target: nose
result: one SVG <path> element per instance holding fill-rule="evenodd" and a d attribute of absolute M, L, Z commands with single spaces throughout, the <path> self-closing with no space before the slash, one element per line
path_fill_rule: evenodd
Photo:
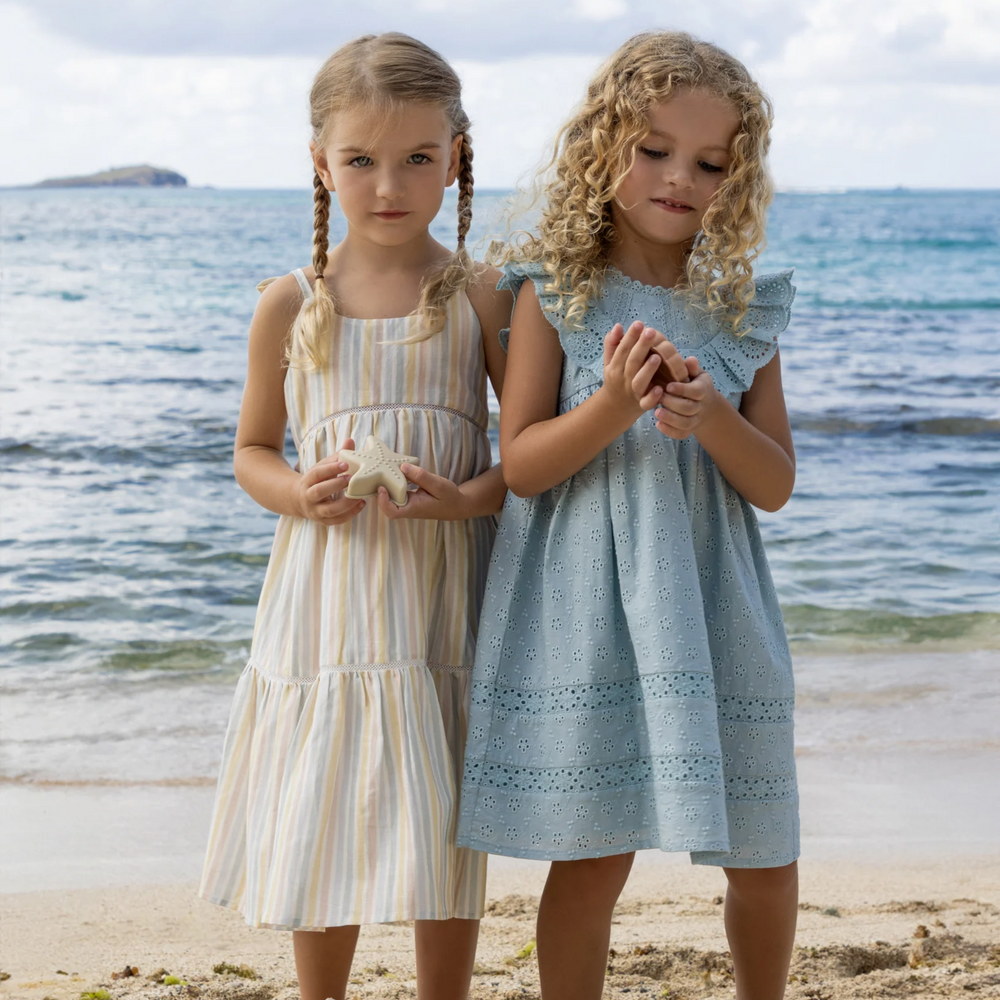
<path fill-rule="evenodd" d="M 376 196 L 387 201 L 395 201 L 402 197 L 405 191 L 402 179 L 398 172 L 389 166 L 379 171 L 376 184 Z"/>
<path fill-rule="evenodd" d="M 684 161 L 679 157 L 672 157 L 666 162 L 662 180 L 679 188 L 690 189 L 694 187 L 694 172 L 693 165 Z"/>

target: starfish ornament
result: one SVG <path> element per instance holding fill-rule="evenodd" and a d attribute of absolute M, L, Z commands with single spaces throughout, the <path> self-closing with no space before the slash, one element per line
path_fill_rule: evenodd
<path fill-rule="evenodd" d="M 366 498 L 377 495 L 380 485 L 386 488 L 393 503 L 400 507 L 406 504 L 408 481 L 399 468 L 402 462 L 416 464 L 417 457 L 394 453 L 386 444 L 373 434 L 367 438 L 364 448 L 359 450 L 341 449 L 338 457 L 347 464 L 351 478 L 345 492 L 346 497 L 354 499 Z"/>

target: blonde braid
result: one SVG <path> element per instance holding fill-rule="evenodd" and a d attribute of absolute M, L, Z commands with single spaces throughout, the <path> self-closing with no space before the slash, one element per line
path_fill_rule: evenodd
<path fill-rule="evenodd" d="M 466 237 L 472 222 L 472 205 L 474 189 L 473 168 L 472 170 L 473 153 L 471 139 L 468 131 L 463 131 L 458 176 L 458 248 L 464 250 Z"/>
<path fill-rule="evenodd" d="M 313 248 L 313 264 L 317 278 L 322 277 L 325 271 L 328 259 L 329 233 L 329 220 L 331 200 L 328 191 L 318 173 L 314 171 L 314 225 Z"/>
<path fill-rule="evenodd" d="M 454 295 L 466 287 L 472 274 L 472 261 L 464 243 L 472 221 L 472 202 L 474 186 L 472 166 L 473 154 L 470 134 L 466 130 L 461 133 L 462 139 L 457 180 L 458 186 L 458 206 L 457 248 L 444 265 L 422 283 L 420 299 L 414 314 L 419 318 L 420 325 L 416 333 L 396 343 L 405 344 L 418 343 L 441 331 L 445 325 L 447 304 Z"/>
<path fill-rule="evenodd" d="M 316 276 L 313 297 L 303 305 L 294 323 L 286 355 L 286 361 L 289 366 L 310 369 L 320 369 L 329 362 L 329 337 L 337 317 L 335 301 L 323 277 L 328 263 L 329 221 L 331 203 L 330 194 L 318 173 L 314 173 L 314 225 L 312 262 Z"/>
<path fill-rule="evenodd" d="M 413 315 L 415 336 L 394 343 L 422 341 L 444 328 L 448 301 L 468 282 L 473 267 L 464 245 L 471 221 L 472 175 L 472 148 L 468 133 L 470 123 L 461 103 L 461 81 L 437 51 L 405 34 L 390 32 L 378 35 L 364 35 L 340 47 L 319 69 L 310 92 L 310 118 L 313 150 L 327 147 L 335 121 L 346 111 L 367 110 L 374 123 L 387 123 L 413 102 L 440 109 L 444 113 L 452 140 L 460 136 L 458 248 L 453 255 L 422 282 L 420 301 Z M 313 263 L 317 277 L 314 295 L 304 303 L 294 325 L 287 353 L 288 364 L 307 369 L 319 369 L 329 363 L 331 337 L 338 321 L 335 299 L 323 279 L 328 261 L 330 196 L 318 176 L 314 177 L 314 222 Z"/>

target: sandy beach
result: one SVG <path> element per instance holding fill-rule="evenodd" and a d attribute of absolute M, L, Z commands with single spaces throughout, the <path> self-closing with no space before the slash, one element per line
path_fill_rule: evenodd
<path fill-rule="evenodd" d="M 799 929 L 787 996 L 793 998 L 1000 996 L 1000 811 L 994 651 L 798 659 L 797 753 L 802 819 L 801 903 Z M 203 903 L 195 894 L 213 792 L 208 778 L 151 781 L 89 778 L 61 783 L 0 781 L 0 969 L 10 977 L 0 983 L 0 998 L 80 1000 L 82 994 L 107 991 L 92 1000 L 165 1000 L 201 996 L 209 1000 L 296 1000 L 290 934 L 247 928 L 238 914 Z M 719 869 L 690 866 L 686 856 L 642 852 L 616 912 L 606 996 L 687 999 L 734 996 L 722 916 L 725 876 Z M 537 962 L 530 946 L 546 864 L 493 858 L 472 998 L 538 998 Z M 415 996 L 411 931 L 404 925 L 364 928 L 356 960 L 351 1000 Z M 212 970 L 221 964 L 252 969 L 256 979 Z M 220 718 L 228 691 L 216 694 Z M 138 975 L 112 979 L 129 965 Z M 181 712 L 187 703 L 180 701 L 162 710 Z"/>
<path fill-rule="evenodd" d="M 89 993 L 112 1000 L 193 997 L 239 1000 L 292 1000 L 297 996 L 289 933 L 248 929 L 237 914 L 203 903 L 190 884 L 8 894 L 0 898 L 3 969 L 11 977 L 0 984 L 1 995 L 28 1000 L 74 1000 Z M 834 998 L 1000 996 L 1000 856 L 950 862 L 864 865 L 836 862 L 803 862 L 799 929 L 787 997 L 825 1000 Z M 675 1000 L 735 995 L 722 921 L 723 873 L 650 854 L 641 854 L 615 914 L 606 998 L 644 996 Z M 533 953 L 534 915 L 545 872 L 544 864 L 499 862 L 492 869 L 471 998 L 538 998 L 537 962 Z M 350 998 L 391 998 L 416 996 L 410 927 L 404 924 L 366 927 L 360 937 Z M 212 970 L 223 962 L 251 977 Z M 139 970 L 136 976 L 113 978 L 128 965 Z M 181 982 L 158 983 L 166 973 Z"/>

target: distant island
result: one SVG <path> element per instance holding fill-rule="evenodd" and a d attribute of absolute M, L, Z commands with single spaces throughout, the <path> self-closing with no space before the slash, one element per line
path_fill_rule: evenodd
<path fill-rule="evenodd" d="M 186 187 L 188 182 L 184 176 L 174 171 L 143 164 L 143 165 L 115 168 L 91 174 L 92 175 L 47 179 L 32 186 L 36 188 L 105 187 Z"/>

